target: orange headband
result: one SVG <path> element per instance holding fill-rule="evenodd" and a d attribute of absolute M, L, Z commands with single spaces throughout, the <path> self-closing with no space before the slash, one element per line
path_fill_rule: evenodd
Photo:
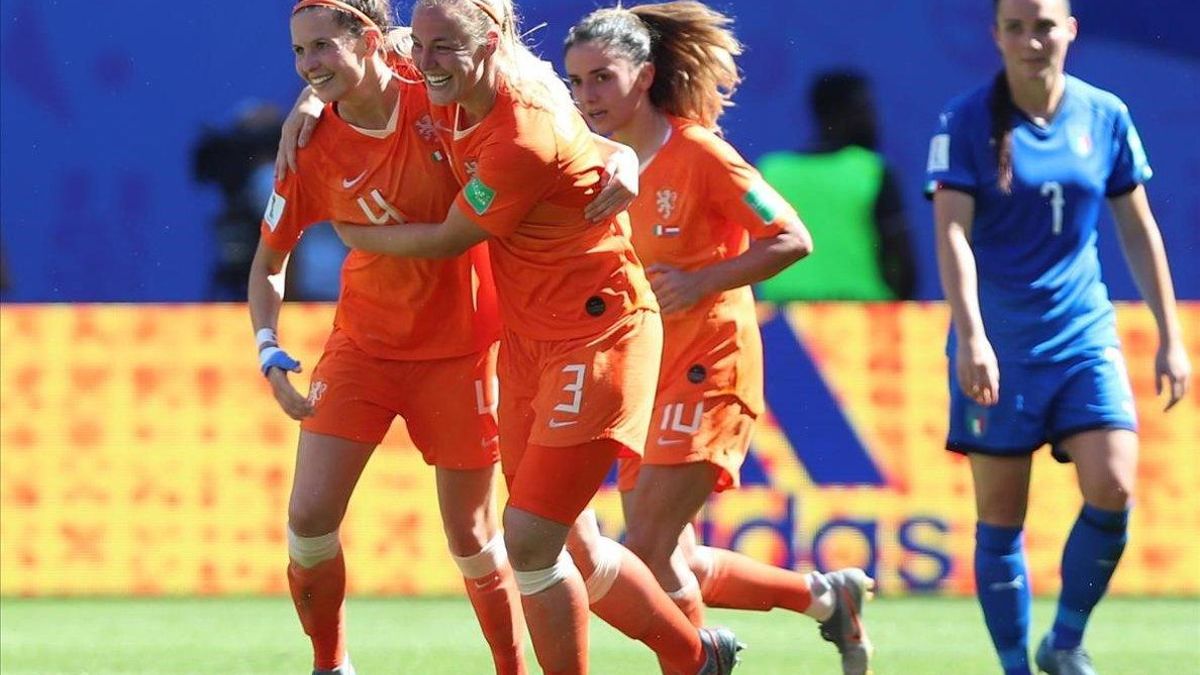
<path fill-rule="evenodd" d="M 487 0 L 471 0 L 471 2 L 488 16 L 498 26 L 503 26 L 503 25 L 500 19 L 497 15 L 494 9 Z"/>
<path fill-rule="evenodd" d="M 358 18 L 368 30 L 373 30 L 382 34 L 383 32 L 377 24 L 368 16 L 358 9 L 340 0 L 302 0 L 293 7 L 292 15 L 294 15 L 303 9 L 316 6 L 322 6 L 336 9 L 344 11 Z"/>

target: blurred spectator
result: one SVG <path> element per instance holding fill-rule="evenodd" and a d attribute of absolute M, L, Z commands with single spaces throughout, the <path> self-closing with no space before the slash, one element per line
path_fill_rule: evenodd
<path fill-rule="evenodd" d="M 257 244 L 261 218 L 273 185 L 273 164 L 283 114 L 274 104 L 250 100 L 239 105 L 231 128 L 206 128 L 193 150 L 193 177 L 197 182 L 216 185 L 222 193 L 223 206 L 214 223 L 217 251 L 207 299 L 221 301 L 245 301 L 250 266 Z"/>
<path fill-rule="evenodd" d="M 289 259 L 286 280 L 285 297 L 291 300 L 316 301 L 334 301 L 338 299 L 341 267 L 349 250 L 327 222 L 306 229 Z"/>
<path fill-rule="evenodd" d="M 817 75 L 809 90 L 809 102 L 819 134 L 815 146 L 803 152 L 784 151 L 769 153 L 760 158 L 758 166 L 765 180 L 792 204 L 813 236 L 814 253 L 756 287 L 757 296 L 768 301 L 815 300 L 885 300 L 914 298 L 916 273 L 907 220 L 895 175 L 878 151 L 878 128 L 873 98 L 866 78 L 850 71 L 833 71 Z"/>
<path fill-rule="evenodd" d="M 207 299 L 218 301 L 245 301 L 250 267 L 257 245 L 263 212 L 274 187 L 274 160 L 283 118 L 280 108 L 271 103 L 249 100 L 238 105 L 231 128 L 207 128 L 197 143 L 193 153 L 193 176 L 198 182 L 214 184 L 221 190 L 224 204 L 214 223 L 217 246 L 217 260 L 212 275 Z M 286 296 L 292 300 L 336 300 L 339 286 L 340 266 L 348 250 L 329 226 L 318 226 L 307 231 L 290 258 L 286 278 Z"/>

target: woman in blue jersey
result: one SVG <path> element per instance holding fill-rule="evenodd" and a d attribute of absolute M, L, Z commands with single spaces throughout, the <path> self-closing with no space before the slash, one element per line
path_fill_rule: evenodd
<path fill-rule="evenodd" d="M 1117 97 L 1064 73 L 1064 59 L 1078 29 L 1067 0 L 996 0 L 993 34 L 1005 67 L 990 83 L 952 101 L 940 116 L 940 128 L 931 143 L 928 172 L 933 199 L 939 269 L 953 321 L 948 347 L 951 402 L 948 449 L 969 454 L 975 488 L 977 515 L 975 574 L 979 601 L 1005 673 L 1029 674 L 1028 639 L 1030 592 L 1021 536 L 1027 505 L 1032 453 L 1047 442 L 1057 460 L 1074 463 L 1084 504 L 1062 553 L 1063 586 L 1054 625 L 1037 649 L 1036 666 L 1047 673 L 1095 673 L 1080 643 L 1090 612 L 1103 595 L 1124 547 L 1135 480 L 1138 446 L 1134 408 L 1115 329 L 1115 314 L 1100 276 L 1096 244 L 1098 215 L 1103 202 L 1108 200 L 1132 275 L 1157 322 L 1160 344 L 1155 363 L 1157 385 L 1169 391 L 1168 410 L 1186 393 L 1190 365 L 1185 354 L 1166 257 L 1143 185 L 1152 173 L 1126 107 Z"/>

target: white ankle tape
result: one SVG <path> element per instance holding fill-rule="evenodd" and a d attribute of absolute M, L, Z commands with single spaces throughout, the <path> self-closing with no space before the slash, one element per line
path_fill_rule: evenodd
<path fill-rule="evenodd" d="M 502 566 L 507 560 L 507 555 L 503 540 L 502 533 L 497 533 L 489 542 L 484 545 L 479 553 L 469 556 L 451 556 L 459 568 L 465 579 L 477 579 L 490 575 Z"/>
<path fill-rule="evenodd" d="M 514 575 L 519 592 L 523 595 L 533 595 L 549 588 L 559 583 L 568 577 L 573 571 L 573 562 L 564 550 L 559 556 L 553 566 L 540 570 L 526 571 L 514 570 Z"/>
<path fill-rule="evenodd" d="M 802 612 L 820 621 L 826 620 L 833 612 L 836 606 L 837 598 L 832 586 L 824 575 L 816 571 L 812 571 L 804 576 L 809 585 L 811 600 L 809 606 Z"/>
<path fill-rule="evenodd" d="M 585 584 L 588 595 L 589 605 L 599 601 L 609 592 L 619 573 L 622 560 L 622 546 L 615 541 L 608 538 L 600 537 L 599 542 L 599 557 L 592 575 L 586 580 Z"/>
<path fill-rule="evenodd" d="M 314 537 L 300 537 L 288 526 L 287 531 L 288 549 L 289 557 L 301 567 L 310 568 L 326 560 L 334 558 L 340 549 L 339 530 L 335 530 L 327 534 Z"/>

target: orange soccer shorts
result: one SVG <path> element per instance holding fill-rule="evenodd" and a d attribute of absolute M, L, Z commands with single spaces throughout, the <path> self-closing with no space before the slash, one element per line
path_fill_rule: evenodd
<path fill-rule="evenodd" d="M 738 487 L 740 468 L 745 459 L 754 426 L 755 418 L 737 396 L 723 395 L 687 400 L 672 400 L 680 397 L 664 393 L 655 402 L 654 416 L 643 457 L 625 457 L 620 460 L 618 479 L 619 490 L 628 491 L 635 487 L 641 464 L 658 465 L 678 465 L 704 461 L 715 465 L 720 471 L 715 488 L 716 492 Z"/>
<path fill-rule="evenodd" d="M 644 445 L 652 411 L 662 345 L 662 327 L 658 313 L 642 310 L 623 318 L 598 336 L 562 341 L 529 340 L 508 332 L 501 343 L 499 360 L 501 460 L 506 477 L 514 477 L 527 447 L 534 445 L 559 448 L 584 445 L 593 440 L 612 439 L 622 446 L 621 454 L 638 454 Z"/>
<path fill-rule="evenodd" d="M 428 465 L 451 469 L 475 469 L 492 465 L 498 460 L 497 425 L 495 413 L 496 344 L 478 353 L 447 359 L 408 361 L 376 358 L 360 350 L 344 332 L 335 330 L 326 343 L 325 351 L 312 374 L 309 397 L 315 404 L 315 413 L 300 424 L 307 431 L 344 438 L 358 442 L 377 444 L 383 440 L 395 416 L 405 419 L 410 437 Z"/>

